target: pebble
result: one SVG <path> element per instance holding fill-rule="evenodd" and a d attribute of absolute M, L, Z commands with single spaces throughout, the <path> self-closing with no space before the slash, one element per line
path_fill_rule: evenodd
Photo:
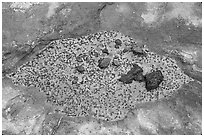
<path fill-rule="evenodd" d="M 131 84 L 134 78 L 134 75 L 126 74 L 125 74 L 121 75 L 121 76 L 118 80 L 123 83 L 126 84 Z"/>
<path fill-rule="evenodd" d="M 84 69 L 83 65 L 78 65 L 80 66 L 76 66 L 76 70 L 80 73 L 83 73 L 85 71 L 85 67 Z"/>
<path fill-rule="evenodd" d="M 143 72 L 143 69 L 139 66 L 137 64 L 133 64 L 133 68 L 131 68 L 130 72 L 129 70 L 127 74 L 134 75 L 139 74 L 137 73 Z"/>
<path fill-rule="evenodd" d="M 98 64 L 99 68 L 104 69 L 108 67 L 111 61 L 111 59 L 109 58 L 102 58 L 104 59 L 100 59 L 98 62 Z"/>
<path fill-rule="evenodd" d="M 121 45 L 122 43 L 122 41 L 120 39 L 116 39 L 115 42 L 116 45 Z"/>
<path fill-rule="evenodd" d="M 156 71 L 146 74 L 145 77 L 146 85 L 145 83 L 146 88 L 148 91 L 151 90 L 158 88 L 160 83 L 162 82 L 164 78 L 161 71 L 160 70 L 156 70 Z"/>
<path fill-rule="evenodd" d="M 119 39 L 116 39 L 115 42 L 115 48 L 118 49 L 119 49 L 122 43 L 123 42 Z"/>
<path fill-rule="evenodd" d="M 144 78 L 142 74 L 143 71 L 141 67 L 140 68 L 137 64 L 133 64 L 133 68 L 131 68 L 131 70 L 126 73 L 128 74 L 124 74 L 120 77 L 119 81 L 124 82 L 122 83 L 128 84 L 132 83 L 133 80 L 140 81 L 144 81 Z"/>

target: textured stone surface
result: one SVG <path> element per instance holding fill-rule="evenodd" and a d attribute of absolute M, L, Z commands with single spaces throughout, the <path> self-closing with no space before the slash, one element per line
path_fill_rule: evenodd
<path fill-rule="evenodd" d="M 184 84 L 190 82 L 191 78 L 184 74 L 172 59 L 162 56 L 146 50 L 147 56 L 139 57 L 141 56 L 133 55 L 130 51 L 128 57 L 126 53 L 120 54 L 116 54 L 114 44 L 114 40 L 119 37 L 123 41 L 118 53 L 122 53 L 124 48 L 134 42 L 131 38 L 119 32 L 113 31 L 102 31 L 100 32 L 75 39 L 68 39 L 58 40 L 51 43 L 34 58 L 30 61 L 24 64 L 13 74 L 9 75 L 15 85 L 21 85 L 27 87 L 34 86 L 40 88 L 40 91 L 45 93 L 47 96 L 47 102 L 59 109 L 61 113 L 64 113 L 68 116 L 82 117 L 89 116 L 108 121 L 116 121 L 124 118 L 128 112 L 130 108 L 134 108 L 138 103 L 151 102 L 164 98 L 166 98 L 172 94 Z M 96 50 L 101 51 L 104 47 L 100 44 L 97 44 L 103 42 L 106 47 L 110 52 L 114 56 L 121 60 L 121 65 L 117 67 L 111 65 L 112 57 L 105 55 L 100 51 L 99 58 L 92 55 L 91 52 Z M 137 75 L 143 72 L 142 65 L 149 67 L 153 70 L 157 68 L 159 70 L 146 75 L 146 89 L 144 83 L 135 80 Z M 83 64 L 83 65 L 87 72 L 83 74 L 76 71 L 76 67 Z M 146 91 L 150 89 L 155 89 L 149 95 Z M 67 59 L 66 56 L 71 54 L 71 58 Z M 159 90 L 155 90 L 157 86 L 161 86 Z M 173 80 L 176 84 L 170 84 Z M 141 66 L 137 65 L 138 62 Z M 123 84 L 121 86 L 121 80 Z"/>
<path fill-rule="evenodd" d="M 8 74 L 16 71 L 16 68 L 20 67 L 24 73 L 20 76 L 26 77 L 20 84 L 16 86 L 20 92 L 17 92 L 12 85 L 7 83 L 7 88 L 2 88 L 3 102 L 3 106 L 12 109 L 6 109 L 2 110 L 3 115 L 2 122 L 2 128 L 3 134 L 23 134 L 121 134 L 202 134 L 202 115 L 201 111 L 202 105 L 202 20 L 202 3 L 112 3 L 48 3 L 16 2 L 4 3 L 2 5 L 2 72 L 4 77 Z M 50 46 L 51 54 L 47 53 L 44 57 L 50 60 L 42 66 L 42 70 L 38 71 L 41 66 L 37 66 L 36 69 L 24 69 L 21 65 L 29 61 L 46 46 L 51 42 L 59 39 L 68 38 L 70 40 L 62 40 L 58 49 L 59 50 L 64 46 L 69 47 L 72 45 L 83 45 L 84 41 L 79 39 L 72 41 L 73 39 L 103 30 L 113 30 L 119 31 L 135 39 L 140 39 L 134 52 L 130 46 L 123 49 L 123 43 L 128 46 L 127 41 L 118 37 L 110 43 L 114 48 L 107 47 L 108 53 L 101 54 L 101 49 L 91 50 L 87 52 L 88 58 L 82 61 L 72 63 L 72 67 L 65 67 L 78 56 L 79 51 L 70 52 L 62 51 L 59 58 L 49 58 L 59 53 L 52 51 Z M 129 92 L 121 93 L 121 87 L 115 86 L 115 81 L 123 74 L 127 74 L 131 69 L 135 59 L 128 62 L 132 57 L 134 53 L 135 57 L 143 55 L 139 46 L 141 43 L 148 46 L 149 49 L 160 55 L 168 56 L 177 60 L 177 65 L 188 75 L 196 81 L 188 83 L 187 87 L 176 92 L 179 86 L 179 80 L 171 80 L 180 73 L 170 71 L 171 76 L 162 69 L 164 65 L 172 66 L 163 60 L 160 62 L 161 58 L 149 53 L 144 56 L 144 61 L 135 61 L 142 63 L 142 67 L 144 75 L 156 70 L 154 68 L 159 68 L 164 76 L 164 81 L 161 82 L 158 89 L 154 89 L 149 92 L 145 88 L 145 84 L 141 73 L 129 84 L 125 84 L 125 89 Z M 124 120 L 129 122 L 123 127 L 123 119 L 116 122 L 109 122 L 107 126 L 101 126 L 107 122 L 100 120 L 98 124 L 95 120 L 75 118 L 73 116 L 78 104 L 81 100 L 85 104 L 92 100 L 92 104 L 97 104 L 98 97 L 101 99 L 99 104 L 104 101 L 111 106 L 121 106 L 114 103 L 117 99 L 121 101 L 125 98 L 123 94 L 132 93 L 124 102 L 128 102 L 130 108 L 135 108 L 135 104 L 145 107 L 146 102 L 151 101 L 149 109 L 134 109 L 135 115 L 132 115 L 132 119 L 124 118 Z M 114 58 L 107 69 L 100 69 L 97 67 L 90 69 L 93 65 L 97 65 L 98 59 L 113 56 L 116 54 L 120 55 L 114 66 Z M 66 104 L 75 106 L 64 110 L 62 116 L 49 119 L 49 115 L 54 110 L 59 113 L 58 107 Z M 154 103 L 154 100 L 170 97 L 173 92 L 177 95 L 169 101 L 164 100 L 160 103 L 171 105 L 172 110 L 166 111 L 167 107 L 156 107 L 158 102 Z M 12 105 L 12 100 L 21 101 L 21 98 L 12 99 L 20 93 L 27 101 L 23 104 L 30 107 L 19 107 L 22 105 Z M 42 96 L 46 96 L 48 103 L 51 109 L 47 111 L 36 113 L 36 109 L 47 106 L 43 102 Z M 108 108 L 109 111 L 100 111 L 105 109 L 104 104 L 95 109 L 99 112 L 97 118 L 103 119 L 102 113 L 108 114 L 112 109 Z M 36 87 L 23 87 L 24 84 L 32 84 L 32 77 L 36 81 L 41 83 Z M 92 41 L 94 35 L 90 35 L 86 38 L 93 42 L 98 42 L 93 47 L 99 44 L 104 44 L 102 39 Z M 83 74 L 76 70 L 76 66 L 83 65 L 86 70 Z M 107 86 L 98 92 L 95 87 L 99 86 L 98 81 Z M 42 54 L 38 54 L 40 59 L 27 65 L 31 66 L 42 61 Z M 42 75 L 37 78 L 31 76 L 31 81 L 27 81 L 28 77 L 27 72 L 31 72 L 33 76 Z M 87 100 L 80 94 L 88 93 L 92 98 Z M 83 87 L 87 88 L 79 91 L 79 96 L 75 97 L 74 94 L 78 94 L 76 87 Z M 14 113 L 10 116 L 18 121 L 8 119 L 10 110 Z M 118 38 L 123 42 L 120 46 L 115 43 Z M 70 111 L 71 119 L 66 120 L 67 117 L 66 112 Z M 174 112 L 179 114 L 179 118 L 172 116 Z M 107 88 L 113 89 L 117 89 L 117 93 Z M 69 89 L 62 93 L 60 89 Z M 72 120 L 85 121 L 78 123 Z M 96 93 L 104 93 L 102 97 Z M 44 125 L 46 132 L 42 132 L 43 128 Z M 113 74 L 111 70 L 119 72 Z M 89 89 L 95 91 L 90 94 Z M 66 88 L 65 84 L 72 85 Z M 138 84 L 136 79 L 142 81 Z M 37 92 L 40 87 L 42 92 Z M 47 119 L 48 123 L 42 124 Z M 120 51 L 126 51 L 125 55 Z M 75 77 L 79 80 L 74 82 Z M 173 84 L 166 84 L 166 81 Z M 125 70 L 120 68 L 125 66 Z M 162 92 L 157 92 L 159 88 Z M 49 65 L 54 67 L 47 68 Z M 106 74 L 98 73 L 101 71 Z M 50 93 L 54 96 L 49 97 Z M 158 110 L 159 115 L 155 114 Z M 70 72 L 68 75 L 64 72 Z M 57 84 L 59 79 L 61 83 Z M 48 86 L 53 85 L 55 88 Z M 54 121 L 55 125 L 51 126 Z M 82 109 L 86 106 L 82 105 Z M 85 115 L 85 111 L 81 114 Z M 31 90 L 34 88 L 38 90 Z M 137 89 L 144 89 L 144 91 Z"/>
<path fill-rule="evenodd" d="M 119 79 L 119 81 L 124 82 L 122 83 L 128 84 L 132 83 L 133 80 L 140 81 L 140 82 L 144 80 L 142 73 L 143 72 L 142 68 L 137 65 L 138 64 L 133 64 L 133 66 L 130 71 L 127 72 L 127 74 L 123 74 Z"/>
<path fill-rule="evenodd" d="M 163 81 L 164 77 L 162 74 L 163 73 L 159 70 L 152 72 L 145 75 L 145 79 L 146 87 L 147 90 L 152 90 L 158 88 L 160 83 Z"/>
<path fill-rule="evenodd" d="M 111 59 L 109 58 L 102 58 L 104 59 L 100 59 L 98 62 L 98 64 L 99 68 L 104 69 L 108 67 L 111 61 Z"/>

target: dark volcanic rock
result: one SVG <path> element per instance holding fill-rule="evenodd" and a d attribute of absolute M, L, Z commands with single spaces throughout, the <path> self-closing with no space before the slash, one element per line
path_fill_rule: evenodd
<path fill-rule="evenodd" d="M 115 48 L 118 49 L 119 49 L 122 43 L 123 42 L 119 39 L 116 39 L 115 42 Z"/>
<path fill-rule="evenodd" d="M 157 89 L 155 88 L 159 87 L 159 85 L 163 80 L 164 77 L 163 76 L 160 70 L 156 70 L 158 71 L 155 71 L 151 73 L 145 75 L 146 87 L 146 88 L 148 91 L 153 89 Z"/>
<path fill-rule="evenodd" d="M 104 59 L 100 59 L 98 62 L 98 64 L 99 68 L 104 69 L 108 67 L 111 61 L 111 59 L 109 58 L 102 58 Z"/>
<path fill-rule="evenodd" d="M 137 65 L 138 64 L 133 64 L 133 67 L 130 71 L 129 70 L 127 74 L 136 75 L 138 73 L 143 72 L 142 68 Z"/>
<path fill-rule="evenodd" d="M 116 39 L 115 42 L 116 45 L 121 45 L 122 43 L 122 41 L 120 39 Z"/>
<path fill-rule="evenodd" d="M 145 81 L 145 79 L 141 71 L 140 74 L 139 72 L 136 76 L 135 74 L 134 80 L 137 81 L 141 82 Z"/>
<path fill-rule="evenodd" d="M 122 75 L 119 80 L 120 81 L 126 84 L 128 84 L 132 83 L 133 80 L 141 82 L 145 80 L 143 75 L 142 74 L 143 71 L 141 67 L 140 68 L 137 64 L 133 64 L 133 68 L 129 71 L 128 70 L 127 74 Z"/>
<path fill-rule="evenodd" d="M 133 79 L 134 79 L 134 75 L 129 75 L 131 74 L 127 75 L 129 74 L 123 74 L 118 80 L 121 82 L 125 83 L 123 84 L 128 84 L 132 83 Z"/>

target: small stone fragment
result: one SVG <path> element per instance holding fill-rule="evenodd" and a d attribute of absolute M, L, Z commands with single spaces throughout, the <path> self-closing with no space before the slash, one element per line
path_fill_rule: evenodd
<path fill-rule="evenodd" d="M 122 41 L 120 39 L 116 39 L 115 42 L 116 45 L 121 45 L 122 43 Z"/>
<path fill-rule="evenodd" d="M 107 48 L 103 48 L 105 49 L 102 49 L 102 52 L 108 55 L 109 53 L 108 49 Z"/>
<path fill-rule="evenodd" d="M 133 68 L 131 68 L 130 72 L 129 70 L 127 74 L 136 75 L 138 73 L 143 72 L 142 68 L 136 64 L 133 64 Z"/>
<path fill-rule="evenodd" d="M 138 64 L 133 64 L 133 68 L 129 71 L 128 70 L 127 74 L 122 75 L 120 79 L 118 80 L 126 84 L 128 84 L 132 83 L 133 80 L 140 81 L 144 81 L 144 79 L 142 73 L 143 72 L 142 68 L 137 65 Z"/>
<path fill-rule="evenodd" d="M 134 78 L 134 75 L 128 74 L 124 74 L 118 79 L 121 83 L 122 82 L 125 84 L 131 84 Z"/>
<path fill-rule="evenodd" d="M 115 42 L 115 48 L 118 49 L 119 49 L 122 43 L 123 42 L 119 39 L 116 39 Z"/>
<path fill-rule="evenodd" d="M 145 75 L 146 87 L 146 88 L 148 91 L 151 90 L 158 88 L 160 83 L 162 82 L 164 77 L 163 76 L 161 71 L 159 70 L 152 72 Z"/>
<path fill-rule="evenodd" d="M 111 59 L 109 58 L 104 58 L 102 59 L 101 59 L 98 61 L 99 65 L 98 63 L 99 68 L 104 69 L 108 67 L 110 63 Z"/>
<path fill-rule="evenodd" d="M 84 69 L 83 65 L 78 65 L 80 66 L 76 66 L 76 70 L 80 73 L 83 73 L 85 71 L 85 67 Z"/>
<path fill-rule="evenodd" d="M 143 56 L 147 54 L 143 51 L 143 45 L 138 44 L 136 45 L 132 45 L 131 50 L 135 56 L 136 55 Z"/>

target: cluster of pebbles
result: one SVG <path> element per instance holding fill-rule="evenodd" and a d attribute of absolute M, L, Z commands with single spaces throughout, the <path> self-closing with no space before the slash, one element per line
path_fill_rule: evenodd
<path fill-rule="evenodd" d="M 58 40 L 54 41 L 47 46 L 31 60 L 19 67 L 17 71 L 9 75 L 15 85 L 19 85 L 28 87 L 33 86 L 39 88 L 39 92 L 44 92 L 47 96 L 47 102 L 51 104 L 62 113 L 64 113 L 69 116 L 78 117 L 90 116 L 107 121 L 115 121 L 123 119 L 127 115 L 128 111 L 135 108 L 137 104 L 142 103 L 159 100 L 170 96 L 184 84 L 188 83 L 193 80 L 183 73 L 174 60 L 167 57 L 161 56 L 151 52 L 144 46 L 133 40 L 131 37 L 124 35 L 117 31 L 103 31 L 78 38 L 71 38 Z"/>

